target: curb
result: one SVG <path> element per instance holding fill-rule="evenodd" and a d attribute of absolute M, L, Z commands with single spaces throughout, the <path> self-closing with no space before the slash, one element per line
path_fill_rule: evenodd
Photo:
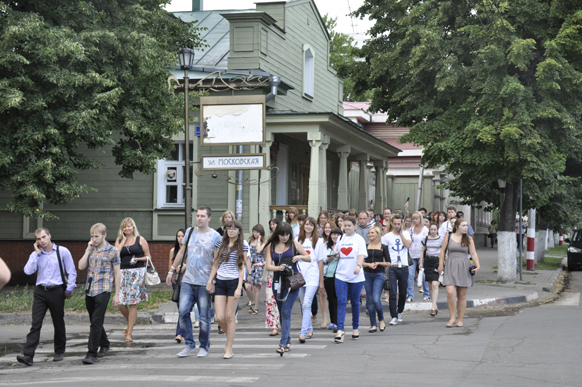
<path fill-rule="evenodd" d="M 566 258 L 562 261 L 561 268 L 556 270 L 555 272 L 552 276 L 547 286 L 545 286 L 542 288 L 544 292 L 552 293 L 554 290 L 556 286 L 558 279 L 560 275 L 564 269 L 565 265 L 564 261 L 566 261 Z"/>
<path fill-rule="evenodd" d="M 30 325 L 32 320 L 32 312 L 26 313 L 0 313 L 0 325 Z M 90 323 L 88 313 L 65 313 L 65 324 L 69 324 L 78 325 L 82 324 L 89 325 Z M 104 324 L 120 325 L 127 325 L 127 320 L 120 314 L 106 314 Z M 152 324 L 151 314 L 147 312 L 138 312 L 137 320 L 136 323 L 142 325 Z M 48 312 L 42 324 L 52 324 L 52 318 Z"/>

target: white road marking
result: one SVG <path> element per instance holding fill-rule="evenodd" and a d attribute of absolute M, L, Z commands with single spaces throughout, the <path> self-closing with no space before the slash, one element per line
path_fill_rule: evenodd
<path fill-rule="evenodd" d="M 259 380 L 259 377 L 237 377 L 215 376 L 191 376 L 169 375 L 132 375 L 130 376 L 99 376 L 99 382 L 110 382 L 119 385 L 123 382 L 145 382 L 154 383 L 165 382 L 163 383 L 172 382 L 178 383 L 191 382 L 218 383 L 253 383 Z M 94 376 L 88 377 L 78 377 L 51 379 L 45 379 L 37 381 L 4 381 L 0 382 L 0 386 L 31 385 L 37 385 L 71 383 L 96 382 Z"/>
<path fill-rule="evenodd" d="M 567 306 L 572 307 L 570 306 L 578 307 L 580 302 L 580 298 L 581 294 L 579 293 L 564 293 L 562 299 L 554 303 L 554 305 L 559 306 Z"/>

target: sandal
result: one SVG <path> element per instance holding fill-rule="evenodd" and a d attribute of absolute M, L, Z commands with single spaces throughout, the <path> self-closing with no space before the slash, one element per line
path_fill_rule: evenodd
<path fill-rule="evenodd" d="M 127 335 L 125 339 L 125 342 L 131 342 L 133 341 L 131 335 Z"/>
<path fill-rule="evenodd" d="M 278 331 L 277 328 L 273 328 L 273 329 L 269 335 L 270 336 L 276 336 L 278 335 Z"/>
<path fill-rule="evenodd" d="M 285 351 L 285 347 L 283 345 L 279 345 L 277 349 L 276 348 L 276 352 L 280 354 L 281 358 L 282 357 Z"/>
<path fill-rule="evenodd" d="M 308 332 L 306 335 L 306 339 L 311 339 L 313 336 L 313 332 Z"/>
<path fill-rule="evenodd" d="M 430 316 L 435 317 L 436 315 L 436 313 L 434 309 L 431 309 L 430 312 Z"/>
<path fill-rule="evenodd" d="M 249 313 L 253 314 L 252 313 L 254 309 L 255 305 L 256 304 L 252 304 L 252 302 L 249 306 Z"/>
<path fill-rule="evenodd" d="M 177 335 L 175 338 L 175 341 L 179 344 L 184 340 L 182 336 L 181 335 Z"/>
<path fill-rule="evenodd" d="M 305 343 L 306 341 L 306 340 L 305 336 L 301 335 L 299 337 L 299 342 L 301 343 Z"/>
<path fill-rule="evenodd" d="M 285 352 L 289 352 L 291 347 L 291 345 L 292 344 L 288 343 L 285 348 Z"/>
<path fill-rule="evenodd" d="M 252 308 L 250 312 L 251 315 L 257 315 L 259 312 L 258 308 Z"/>
<path fill-rule="evenodd" d="M 340 336 L 336 336 L 334 339 L 335 343 L 343 343 L 345 334 L 343 331 Z"/>

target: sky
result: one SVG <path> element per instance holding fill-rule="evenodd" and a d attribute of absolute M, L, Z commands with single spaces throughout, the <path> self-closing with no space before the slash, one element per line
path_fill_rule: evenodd
<path fill-rule="evenodd" d="M 337 19 L 337 26 L 336 30 L 353 36 L 358 42 L 362 41 L 367 30 L 371 27 L 372 23 L 368 20 L 361 20 L 357 18 L 352 18 L 346 15 L 357 9 L 363 4 L 364 0 L 315 0 L 315 3 L 322 17 L 327 14 Z M 203 10 L 238 9 L 255 9 L 255 3 L 273 1 L 271 0 L 205 0 L 203 6 Z M 171 12 L 180 11 L 191 11 L 192 0 L 173 0 L 166 9 Z"/>

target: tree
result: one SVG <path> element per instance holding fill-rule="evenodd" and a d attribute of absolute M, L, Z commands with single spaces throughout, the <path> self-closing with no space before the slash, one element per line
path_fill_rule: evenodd
<path fill-rule="evenodd" d="M 369 101 L 371 98 L 371 90 L 364 90 L 358 93 L 354 91 L 355 80 L 352 76 L 356 71 L 358 64 L 359 50 L 355 45 L 355 39 L 347 34 L 335 31 L 337 24 L 337 18 L 330 18 L 327 14 L 323 16 L 323 20 L 329 32 L 331 38 L 330 45 L 330 57 L 329 59 L 331 67 L 336 71 L 339 77 L 344 78 L 343 97 L 343 101 Z"/>
<path fill-rule="evenodd" d="M 582 99 L 582 14 L 578 2 L 570 0 L 498 0 L 464 1 L 367 0 L 355 14 L 362 16 L 367 15 L 377 22 L 370 32 L 372 39 L 363 47 L 367 68 L 367 85 L 356 83 L 356 91 L 376 84 L 371 109 L 389 112 L 388 120 L 411 128 L 410 133 L 402 138 L 402 142 L 413 142 L 424 147 L 423 161 L 431 166 L 445 165 L 448 173 L 456 178 L 447 185 L 452 192 L 468 203 L 488 202 L 501 207 L 499 231 L 513 234 L 519 181 L 523 178 L 524 208 L 538 208 L 553 202 L 565 192 L 572 193 L 581 187 L 579 178 L 564 175 L 569 160 L 582 160 L 581 103 Z M 514 262 L 506 266 L 502 261 L 514 261 L 515 239 L 511 237 L 505 246 L 500 234 L 500 277 L 510 278 L 515 276 Z M 502 196 L 497 183 L 498 178 L 507 181 L 507 187 Z M 579 192 L 576 202 L 580 210 Z"/>
<path fill-rule="evenodd" d="M 122 177 L 131 178 L 135 172 L 152 173 L 157 162 L 172 145 L 171 137 L 183 127 L 182 101 L 168 93 L 166 80 L 177 61 L 176 52 L 184 46 L 194 47 L 200 44 L 200 38 L 192 23 L 185 23 L 163 10 L 166 0 L 99 1 L 93 2 L 74 0 L 0 0 L 0 188 L 12 192 L 13 199 L 7 208 L 28 216 L 49 218 L 53 215 L 42 210 L 42 203 L 64 204 L 92 188 L 78 182 L 77 175 L 80 170 L 99 168 L 100 164 L 85 155 L 81 149 L 101 149 L 107 145 L 113 145 L 112 152 Z"/>

